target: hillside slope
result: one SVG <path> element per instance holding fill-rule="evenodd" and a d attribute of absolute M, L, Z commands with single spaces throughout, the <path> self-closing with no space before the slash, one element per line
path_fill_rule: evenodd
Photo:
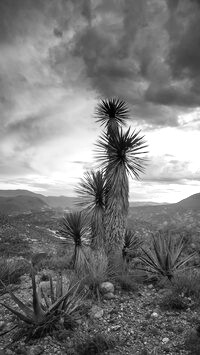
<path fill-rule="evenodd" d="M 33 211 L 40 210 L 43 208 L 47 208 L 48 206 L 45 202 L 37 197 L 31 196 L 18 196 L 14 197 L 0 197 L 0 213 L 5 214 L 9 214 L 15 212 L 21 213 L 22 212 Z"/>

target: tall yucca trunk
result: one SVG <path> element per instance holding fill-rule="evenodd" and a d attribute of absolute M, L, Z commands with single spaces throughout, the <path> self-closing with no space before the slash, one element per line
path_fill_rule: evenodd
<path fill-rule="evenodd" d="M 109 171 L 106 173 L 107 177 L 110 182 L 107 189 L 106 200 L 106 207 L 104 220 L 106 253 L 111 255 L 119 252 L 121 253 L 124 243 L 125 232 L 127 224 L 127 219 L 129 202 L 128 201 L 129 190 L 128 179 L 126 171 L 123 166 L 118 166 L 115 170 L 114 174 L 111 175 Z"/>
<path fill-rule="evenodd" d="M 97 210 L 93 215 L 91 221 L 91 226 L 92 238 L 91 245 L 92 249 L 97 250 L 102 250 L 104 247 L 105 243 L 105 239 L 104 220 L 104 211 L 102 210 Z"/>

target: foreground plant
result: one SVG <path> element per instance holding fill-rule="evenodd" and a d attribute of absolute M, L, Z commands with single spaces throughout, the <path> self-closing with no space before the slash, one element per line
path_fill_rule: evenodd
<path fill-rule="evenodd" d="M 26 336 L 27 340 L 32 338 L 44 336 L 46 333 L 51 332 L 61 325 L 65 316 L 71 317 L 76 315 L 82 300 L 84 296 L 82 291 L 80 291 L 80 283 L 69 283 L 67 291 L 63 294 L 62 279 L 60 275 L 57 280 L 56 289 L 53 288 L 52 278 L 50 278 L 50 300 L 42 288 L 41 291 L 44 299 L 44 303 L 42 303 L 40 291 L 39 293 L 36 286 L 35 274 L 32 269 L 32 289 L 33 293 L 32 300 L 33 307 L 31 308 L 22 301 L 11 291 L 8 291 L 12 299 L 20 310 L 15 309 L 6 303 L 1 303 L 1 305 L 8 309 L 12 313 L 22 322 L 21 331 L 21 337 Z"/>
<path fill-rule="evenodd" d="M 180 258 L 183 251 L 184 245 L 183 238 L 175 238 L 171 235 L 167 235 L 160 233 L 156 234 L 158 235 L 152 236 L 152 244 L 151 248 L 147 250 L 142 248 L 144 255 L 140 256 L 139 259 L 143 264 L 145 270 L 151 273 L 167 277 L 170 282 L 174 276 L 175 271 L 180 269 L 184 267 L 186 263 L 190 261 L 196 253 L 195 252 L 185 257 Z"/>
<path fill-rule="evenodd" d="M 63 219 L 62 224 L 60 231 L 61 236 L 64 238 L 63 243 L 66 245 L 70 246 L 74 245 L 74 252 L 72 258 L 72 266 L 76 271 L 80 272 L 87 262 L 86 251 L 89 244 L 90 238 L 90 229 L 87 217 L 81 212 L 72 212 L 67 214 Z"/>

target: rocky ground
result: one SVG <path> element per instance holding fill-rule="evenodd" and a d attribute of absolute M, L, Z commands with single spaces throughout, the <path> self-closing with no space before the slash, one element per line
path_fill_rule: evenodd
<path fill-rule="evenodd" d="M 65 355 L 63 354 L 76 355 L 81 354 L 89 355 L 98 353 L 91 346 L 83 352 L 88 336 L 90 339 L 95 335 L 104 335 L 114 342 L 113 347 L 109 350 L 102 350 L 101 354 L 124 355 L 147 355 L 180 354 L 184 355 L 189 354 L 195 355 L 199 352 L 192 353 L 185 349 L 185 340 L 189 334 L 194 333 L 194 322 L 198 317 L 198 309 L 193 307 L 190 299 L 186 299 L 187 307 L 183 310 L 163 310 L 160 303 L 163 298 L 170 290 L 163 288 L 159 289 L 151 285 L 140 285 L 135 291 L 127 292 L 123 291 L 118 287 L 115 288 L 114 296 L 109 299 L 104 299 L 99 303 L 90 299 L 85 300 L 85 304 L 82 308 L 81 316 L 76 325 L 74 331 L 64 330 L 53 336 L 48 336 L 39 340 L 35 340 L 28 344 L 21 340 L 3 350 L 4 347 L 11 342 L 12 332 L 0 337 L 0 355 L 10 355 L 19 354 L 24 355 L 55 354 Z M 16 293 L 19 297 L 29 303 L 31 300 L 31 283 L 28 275 L 22 277 L 22 281 Z M 2 305 L 0 308 L 0 334 L 13 326 L 15 319 Z M 4 294 L 1 298 L 1 302 L 9 302 L 9 294 Z"/>

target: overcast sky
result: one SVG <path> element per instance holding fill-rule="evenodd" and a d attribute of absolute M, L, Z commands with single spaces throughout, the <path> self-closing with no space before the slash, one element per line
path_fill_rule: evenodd
<path fill-rule="evenodd" d="M 176 202 L 194 193 L 200 192 L 200 0 L 195 0 L 0 0 L 0 176 L 0 189 L 11 189 L 22 188 L 49 195 L 73 195 L 75 186 L 85 171 L 93 167 L 94 157 L 94 143 L 101 130 L 94 117 L 94 108 L 101 98 L 118 97 L 127 101 L 130 108 L 132 120 L 128 123 L 134 128 L 140 129 L 145 136 L 149 146 L 148 165 L 140 181 L 134 180 L 130 181 L 130 199 L 163 202 Z"/>

